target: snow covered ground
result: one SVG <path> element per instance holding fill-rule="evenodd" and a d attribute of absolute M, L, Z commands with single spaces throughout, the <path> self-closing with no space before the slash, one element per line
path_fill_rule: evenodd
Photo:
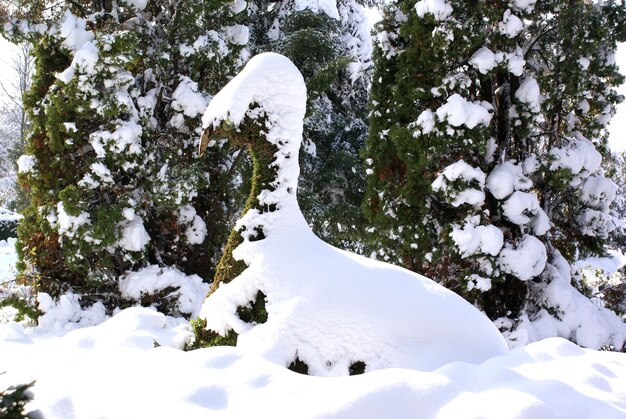
<path fill-rule="evenodd" d="M 24 328 L 14 323 L 0 325 L 0 369 L 9 373 L 0 376 L 0 387 L 35 380 L 34 401 L 27 407 L 38 410 L 47 418 L 194 418 L 198 417 L 363 418 L 605 418 L 626 418 L 626 354 L 584 350 L 567 341 L 557 338 L 541 341 L 488 360 L 480 365 L 453 363 L 431 372 L 422 372 L 406 369 L 384 369 L 358 376 L 329 378 L 300 375 L 257 356 L 243 353 L 235 347 L 220 347 L 184 352 L 178 349 L 191 336 L 187 322 L 167 317 L 148 308 L 130 308 L 119 313 L 100 325 L 78 329 L 61 336 L 53 336 L 37 328 Z"/>
<path fill-rule="evenodd" d="M 492 358 L 479 365 L 455 362 L 428 372 L 397 368 L 382 369 L 358 376 L 346 377 L 317 377 L 300 375 L 255 354 L 230 347 L 218 347 L 185 352 L 180 349 L 192 335 L 187 321 L 166 316 L 148 308 L 128 308 L 99 324 L 68 331 L 48 321 L 45 326 L 27 327 L 11 322 L 0 323 L 0 373 L 0 389 L 35 380 L 34 399 L 28 406 L 29 410 L 38 410 L 46 418 L 194 418 L 198 417 L 373 418 L 601 418 L 605 419 L 626 417 L 626 354 L 585 350 L 563 339 L 547 339 Z M 4 281 L 12 279 L 16 258 L 13 240 L 0 242 L 0 278 Z"/>

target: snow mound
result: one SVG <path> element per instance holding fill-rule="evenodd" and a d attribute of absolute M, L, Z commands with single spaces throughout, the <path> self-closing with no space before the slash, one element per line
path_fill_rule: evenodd
<path fill-rule="evenodd" d="M 309 374 L 326 376 L 347 375 L 351 364 L 360 361 L 366 363 L 366 372 L 396 366 L 429 372 L 449 362 L 460 361 L 476 363 L 507 352 L 506 343 L 497 329 L 484 315 L 460 297 L 427 278 L 404 269 L 343 251 L 328 245 L 312 233 L 301 213 L 296 198 L 298 166 L 297 156 L 301 141 L 306 92 L 303 80 L 295 66 L 285 57 L 272 53 L 255 56 L 246 66 L 211 102 L 203 118 L 204 125 L 216 127 L 227 118 L 237 127 L 245 116 L 264 115 L 268 122 L 266 139 L 278 148 L 274 163 L 278 172 L 274 191 L 262 190 L 259 196 L 262 205 L 275 204 L 277 210 L 262 212 L 255 208 L 247 212 L 237 224 L 248 232 L 261 225 L 266 238 L 254 241 L 245 233 L 243 242 L 233 253 L 234 257 L 245 262 L 249 267 L 230 283 L 222 284 L 204 303 L 200 317 L 206 319 L 208 328 L 223 334 L 232 329 L 238 334 L 237 347 L 244 353 L 259 355 L 278 365 L 287 366 L 297 358 L 307 364 Z M 254 300 L 259 291 L 266 295 L 268 319 L 264 324 L 247 324 L 239 318 L 236 310 Z"/>
<path fill-rule="evenodd" d="M 100 323 L 106 319 L 106 309 L 102 303 L 98 302 L 87 308 L 82 308 L 80 304 L 80 296 L 69 292 L 61 296 L 58 301 L 54 301 L 51 296 L 46 293 L 41 292 L 37 294 L 38 309 L 44 313 L 38 319 L 38 327 L 42 330 L 56 334 L 63 334 L 68 331 L 83 327 L 92 326 Z"/>
<path fill-rule="evenodd" d="M 560 338 L 547 339 L 490 359 L 480 365 L 454 362 L 430 373 L 403 369 L 387 369 L 353 377 L 320 378 L 295 374 L 260 357 L 242 352 L 239 348 L 221 347 L 184 352 L 175 349 L 189 334 L 187 324 L 145 308 L 129 308 L 100 325 L 71 332 L 61 337 L 41 336 L 15 323 L 0 324 L 0 372 L 0 390 L 12 384 L 36 381 L 32 391 L 35 397 L 26 410 L 38 409 L 46 419 L 137 418 L 235 418 L 258 417 L 311 418 L 499 418 L 522 419 L 545 418 L 579 419 L 594 418 L 612 419 L 623 418 L 626 410 L 626 354 L 585 350 Z"/>

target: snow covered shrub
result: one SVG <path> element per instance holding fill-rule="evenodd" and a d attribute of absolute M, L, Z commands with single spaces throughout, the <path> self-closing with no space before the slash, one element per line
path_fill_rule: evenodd
<path fill-rule="evenodd" d="M 602 164 L 607 152 L 605 127 L 620 99 L 614 88 L 623 80 L 614 63 L 615 44 L 626 39 L 623 29 L 626 15 L 622 5 L 615 1 L 473 2 L 451 0 L 425 1 L 390 3 L 377 30 L 376 56 L 371 99 L 370 131 L 365 152 L 369 175 L 365 211 L 371 222 L 372 239 L 377 245 L 376 256 L 431 276 L 476 304 L 506 332 L 512 346 L 555 334 L 594 348 L 612 344 L 619 350 L 626 340 L 626 326 L 613 312 L 592 305 L 571 280 L 571 265 L 579 258 L 604 252 L 603 245 L 619 224 L 612 206 L 617 190 Z M 597 326 L 599 331 L 592 337 L 586 332 Z"/>
<path fill-rule="evenodd" d="M 204 302 L 200 315 L 201 321 L 194 324 L 199 345 L 236 344 L 241 350 L 259 355 L 279 365 L 312 375 L 348 375 L 392 367 L 402 367 L 430 371 L 452 361 L 481 362 L 490 357 L 507 352 L 506 343 L 494 325 L 481 313 L 457 295 L 426 278 L 406 270 L 332 247 L 313 234 L 301 212 L 296 198 L 298 182 L 299 164 L 296 158 L 301 142 L 306 100 L 306 88 L 299 70 L 285 57 L 271 52 L 254 57 L 239 74 L 216 95 L 202 118 L 205 129 L 201 149 L 220 138 L 226 138 L 234 145 L 247 145 L 254 160 L 255 174 L 247 208 L 237 223 L 218 268 L 212 291 Z"/>
<path fill-rule="evenodd" d="M 232 158 L 227 148 L 215 147 L 209 157 L 201 161 L 195 157 L 201 115 L 214 92 L 225 83 L 228 75 L 246 59 L 247 28 L 240 25 L 242 7 L 218 1 L 201 4 L 189 1 L 171 3 L 153 2 L 118 2 L 55 4 L 44 14 L 35 6 L 14 12 L 28 16 L 28 20 L 10 19 L 3 29 L 8 37 L 32 42 L 36 59 L 36 75 L 25 103 L 34 124 L 25 149 L 29 163 L 19 173 L 19 181 L 30 193 L 30 202 L 19 230 L 20 280 L 56 298 L 69 291 L 81 295 L 81 304 L 89 305 L 102 300 L 109 311 L 126 299 L 158 305 L 167 293 L 155 286 L 153 299 L 143 295 L 124 298 L 118 277 L 150 265 L 173 266 L 188 275 L 196 274 L 208 282 L 211 278 L 231 221 L 228 169 Z M 175 285 L 182 292 L 184 284 Z"/>

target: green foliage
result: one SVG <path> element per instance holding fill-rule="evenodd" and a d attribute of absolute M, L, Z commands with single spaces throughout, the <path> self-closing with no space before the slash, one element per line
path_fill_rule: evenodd
<path fill-rule="evenodd" d="M 206 320 L 200 319 L 193 319 L 191 322 L 192 330 L 194 333 L 194 338 L 191 343 L 185 347 L 185 351 L 217 346 L 236 346 L 238 334 L 231 330 L 227 332 L 226 336 L 223 336 L 211 330 L 208 330 L 206 326 Z"/>
<path fill-rule="evenodd" d="M 13 419 L 32 418 L 34 413 L 35 412 L 25 412 L 26 404 L 33 399 L 33 394 L 28 390 L 36 383 L 32 382 L 30 383 L 11 386 L 4 390 L 0 391 L 0 418 Z"/>
<path fill-rule="evenodd" d="M 258 290 L 255 300 L 248 306 L 242 307 L 237 308 L 237 313 L 240 319 L 246 323 L 259 324 L 265 323 L 267 320 L 268 314 L 265 307 L 266 303 L 266 297 L 264 293 Z"/>
<path fill-rule="evenodd" d="M 0 308 L 11 307 L 17 310 L 14 321 L 19 322 L 27 320 L 36 320 L 42 313 L 38 310 L 33 301 L 15 293 L 13 293 L 0 299 Z"/>

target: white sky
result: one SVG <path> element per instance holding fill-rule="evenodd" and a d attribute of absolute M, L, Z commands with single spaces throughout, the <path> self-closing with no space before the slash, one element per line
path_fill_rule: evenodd
<path fill-rule="evenodd" d="M 2 81 L 3 85 L 8 88 L 11 84 L 11 81 L 15 76 L 10 66 L 10 62 L 17 52 L 16 47 L 10 43 L 0 36 L 0 81 Z M 4 102 L 6 100 L 4 92 L 0 91 L 0 101 Z"/>

